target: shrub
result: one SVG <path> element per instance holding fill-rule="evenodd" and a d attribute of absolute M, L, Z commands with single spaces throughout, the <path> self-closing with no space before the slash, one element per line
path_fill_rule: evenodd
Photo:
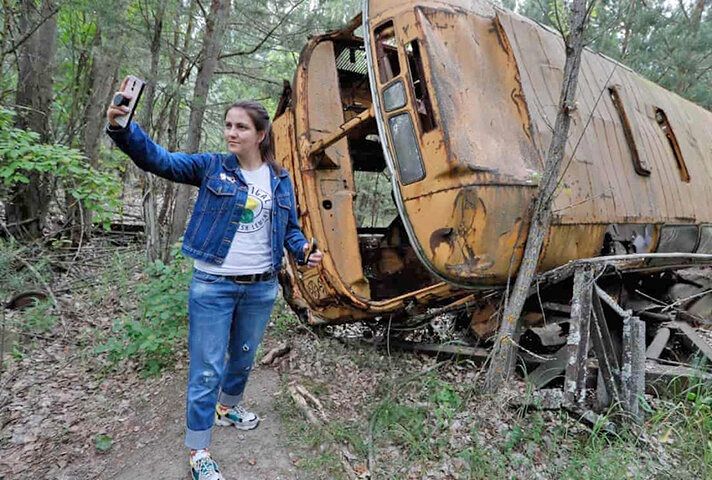
<path fill-rule="evenodd" d="M 121 205 L 120 199 L 121 185 L 117 177 L 110 172 L 98 170 L 90 166 L 85 156 L 79 150 L 60 145 L 51 145 L 39 144 L 39 134 L 13 127 L 14 112 L 0 107 L 0 197 L 7 198 L 8 193 L 17 185 L 29 183 L 31 173 L 50 174 L 59 181 L 70 196 L 82 202 L 85 208 L 93 213 L 92 220 L 108 228 L 112 215 Z"/>
<path fill-rule="evenodd" d="M 137 361 L 144 376 L 156 375 L 173 362 L 178 346 L 183 344 L 187 331 L 187 300 L 190 271 L 187 260 L 177 254 L 172 264 L 165 264 L 159 260 L 154 262 L 147 267 L 146 272 L 149 276 L 149 281 L 138 288 L 138 292 L 141 297 L 140 315 L 138 319 L 125 318 L 116 320 L 113 331 L 114 335 L 107 341 L 96 348 L 95 353 L 107 353 L 109 360 L 115 364 L 125 359 L 133 359 Z"/>

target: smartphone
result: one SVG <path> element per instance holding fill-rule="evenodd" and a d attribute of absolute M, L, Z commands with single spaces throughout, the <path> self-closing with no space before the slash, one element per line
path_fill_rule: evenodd
<path fill-rule="evenodd" d="M 315 253 L 317 249 L 317 243 L 316 238 L 312 237 L 309 243 L 309 248 L 308 246 L 307 252 L 304 258 L 304 262 L 301 263 L 301 265 L 306 265 L 308 264 L 308 260 L 311 254 Z"/>
<path fill-rule="evenodd" d="M 116 117 L 116 121 L 121 127 L 126 128 L 132 119 L 137 105 L 145 86 L 145 82 L 135 76 L 129 75 L 126 78 L 124 87 L 120 93 L 114 96 L 113 103 L 118 106 L 123 105 L 127 106 L 129 108 L 129 112 L 125 115 Z M 123 94 L 128 94 L 126 98 Z"/>

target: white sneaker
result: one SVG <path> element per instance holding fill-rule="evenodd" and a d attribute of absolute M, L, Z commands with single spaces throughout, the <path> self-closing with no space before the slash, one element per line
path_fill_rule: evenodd
<path fill-rule="evenodd" d="M 246 410 L 245 408 L 238 404 L 238 405 L 229 408 L 225 413 L 221 414 L 219 406 L 216 407 L 215 424 L 219 426 L 233 426 L 241 430 L 251 430 L 258 426 L 260 420 L 258 416 L 255 414 Z"/>
<path fill-rule="evenodd" d="M 206 451 L 200 451 L 195 456 L 190 459 L 191 472 L 193 480 L 225 480 L 221 473 L 217 464 L 210 456 L 210 454 Z"/>

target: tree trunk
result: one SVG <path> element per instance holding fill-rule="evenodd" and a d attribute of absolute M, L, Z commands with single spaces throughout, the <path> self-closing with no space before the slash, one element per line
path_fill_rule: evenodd
<path fill-rule="evenodd" d="M 37 132 L 40 136 L 40 142 L 47 142 L 51 140 L 49 124 L 56 44 L 57 23 L 54 4 L 51 0 L 43 1 L 38 11 L 34 1 L 30 0 L 23 0 L 20 4 L 20 17 L 19 21 L 21 34 L 25 34 L 44 18 L 48 17 L 18 49 L 18 82 L 15 102 L 17 106 L 16 127 Z M 40 236 L 44 226 L 49 200 L 50 175 L 33 174 L 29 175 L 30 180 L 29 184 L 19 186 L 11 192 L 10 200 L 6 207 L 6 216 L 9 230 L 14 236 L 24 238 L 36 238 Z"/>
<path fill-rule="evenodd" d="M 551 206 L 553 196 L 558 180 L 570 124 L 570 113 L 575 107 L 575 95 L 584 40 L 583 36 L 587 20 L 587 8 L 585 0 L 574 0 L 569 15 L 571 32 L 565 37 L 566 59 L 564 70 L 563 81 L 553 135 L 546 157 L 539 193 L 534 208 L 523 258 L 512 292 L 506 302 L 486 378 L 485 389 L 491 392 L 495 391 L 510 378 L 514 370 L 516 355 L 514 340 L 517 324 L 535 272 L 543 242 L 548 233 L 552 215 Z"/>
<path fill-rule="evenodd" d="M 196 152 L 200 145 L 202 125 L 211 80 L 216 68 L 230 9 L 230 0 L 212 0 L 209 14 L 206 23 L 202 49 L 200 55 L 201 60 L 196 79 L 191 107 L 188 131 L 188 141 L 185 150 L 190 153 Z M 192 189 L 185 185 L 179 185 L 177 189 L 175 206 L 168 236 L 168 248 L 178 241 L 185 227 L 192 196 Z"/>
<path fill-rule="evenodd" d="M 163 18 L 165 10 L 165 3 L 159 2 L 155 15 L 155 24 L 149 27 L 154 32 L 151 41 L 151 65 L 146 87 L 143 112 L 141 118 L 142 123 L 151 136 L 156 132 L 152 127 L 153 105 L 155 101 L 156 85 L 158 78 L 158 70 L 160 57 L 161 37 L 163 26 Z M 151 174 L 146 172 L 143 193 L 143 208 L 146 243 L 146 251 L 149 261 L 154 261 L 158 259 L 160 254 L 160 226 L 158 222 L 158 212 L 156 199 L 160 181 Z"/>
<path fill-rule="evenodd" d="M 121 55 L 117 40 L 114 34 L 104 32 L 101 28 L 97 26 L 92 48 L 92 59 L 88 82 L 89 88 L 84 109 L 82 135 L 82 150 L 93 168 L 98 168 L 100 163 L 99 154 L 100 140 L 105 123 L 104 112 L 116 84 Z M 81 203 L 71 199 L 69 206 L 69 214 L 71 218 L 72 226 L 71 234 L 72 244 L 76 246 L 87 240 L 91 236 L 92 212 Z"/>

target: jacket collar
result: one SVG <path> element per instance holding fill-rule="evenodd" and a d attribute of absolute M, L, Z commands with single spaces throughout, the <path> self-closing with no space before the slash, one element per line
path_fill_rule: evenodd
<path fill-rule="evenodd" d="M 229 153 L 231 154 L 223 155 L 222 164 L 225 170 L 233 172 L 237 170 L 239 166 L 239 162 L 236 155 L 233 153 Z M 278 173 L 270 164 L 270 169 L 273 175 L 283 178 L 288 176 L 288 172 L 283 167 Z"/>

